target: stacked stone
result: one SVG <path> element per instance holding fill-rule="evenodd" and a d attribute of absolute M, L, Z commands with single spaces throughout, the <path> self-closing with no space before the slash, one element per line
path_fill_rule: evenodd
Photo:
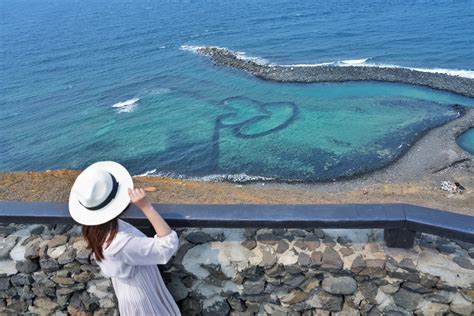
<path fill-rule="evenodd" d="M 387 248 L 382 241 L 382 232 L 378 230 L 257 229 L 179 229 L 180 246 L 174 258 L 165 266 L 160 266 L 164 280 L 184 315 L 371 315 L 394 314 L 401 315 L 447 313 L 469 315 L 474 312 L 474 245 L 423 234 L 417 236 L 415 248 L 406 250 Z M 7 225 L 0 228 L 0 313 L 54 315 L 118 315 L 117 303 L 110 280 L 101 274 L 95 262 L 91 262 L 78 226 Z"/>
<path fill-rule="evenodd" d="M 103 276 L 95 262 L 91 262 L 89 258 L 90 252 L 86 247 L 86 243 L 80 235 L 80 227 L 65 225 L 8 225 L 0 228 L 0 314 L 11 314 L 64 315 L 118 315 L 116 300 L 110 279 Z"/>
<path fill-rule="evenodd" d="M 416 247 L 409 250 L 386 248 L 382 240 L 382 232 L 377 230 L 262 229 L 232 230 L 206 229 L 184 231 L 181 236 L 181 248 L 173 262 L 163 269 L 163 273 L 170 281 L 169 288 L 186 315 L 343 315 L 421 314 L 450 313 L 469 315 L 474 311 L 474 287 L 473 244 L 456 242 L 428 235 L 418 235 Z"/>

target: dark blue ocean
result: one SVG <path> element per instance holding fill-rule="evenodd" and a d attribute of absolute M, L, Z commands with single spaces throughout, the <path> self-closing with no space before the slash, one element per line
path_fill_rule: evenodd
<path fill-rule="evenodd" d="M 369 64 L 382 66 L 415 68 L 474 78 L 474 1 L 250 1 L 179 1 L 1 0 L 0 5 L 0 171 L 82 168 L 97 160 L 114 160 L 122 163 L 134 174 L 149 174 L 217 179 L 227 174 L 283 180 L 324 181 L 355 175 L 382 167 L 395 160 L 424 132 L 457 116 L 451 104 L 474 105 L 474 100 L 452 94 L 415 86 L 369 82 L 334 84 L 288 84 L 265 82 L 242 72 L 214 65 L 206 58 L 193 52 L 195 46 L 221 46 L 240 52 L 243 58 L 255 58 L 260 62 L 288 64 Z M 217 124 L 217 117 L 226 117 L 225 124 Z"/>

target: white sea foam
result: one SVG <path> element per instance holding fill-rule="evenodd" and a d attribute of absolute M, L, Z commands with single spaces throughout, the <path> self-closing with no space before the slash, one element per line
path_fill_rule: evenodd
<path fill-rule="evenodd" d="M 269 61 L 262 57 L 248 56 L 246 52 L 233 52 L 238 59 L 248 61 L 252 61 L 258 64 L 263 64 L 261 65 L 269 64 Z M 208 46 L 187 45 L 181 45 L 179 50 L 187 51 L 200 54 L 199 53 L 199 49 L 202 49 L 207 47 Z M 211 47 L 221 49 L 227 49 L 223 47 L 213 46 Z"/>
<path fill-rule="evenodd" d="M 141 99 L 137 98 L 133 98 L 128 100 L 116 103 L 113 105 L 111 106 L 117 108 L 118 108 L 130 106 L 135 104 Z"/>
<path fill-rule="evenodd" d="M 141 174 L 135 175 L 133 176 L 136 177 L 143 177 L 148 176 L 155 175 L 155 172 L 158 170 L 156 169 L 151 169 L 153 170 L 148 170 Z"/>
<path fill-rule="evenodd" d="M 363 58 L 365 59 L 359 59 L 347 60 L 343 60 L 339 63 L 341 64 L 346 65 L 357 65 L 364 64 L 370 59 L 368 58 Z"/>
<path fill-rule="evenodd" d="M 289 64 L 277 65 L 261 57 L 249 56 L 244 52 L 234 52 L 237 58 L 244 60 L 250 60 L 262 65 L 289 67 L 303 67 L 326 66 L 361 66 L 368 67 L 391 68 L 401 68 L 430 73 L 440 73 L 455 76 L 474 79 L 474 70 L 457 69 L 435 68 L 407 67 L 391 64 L 376 63 L 370 62 L 371 57 L 367 58 L 351 59 L 321 63 L 305 64 Z M 198 50 L 208 46 L 204 46 L 183 45 L 179 48 L 182 50 L 198 53 Z M 227 49 L 222 47 L 212 46 L 216 48 Z"/>
<path fill-rule="evenodd" d="M 117 108 L 117 111 L 120 113 L 129 113 L 134 111 L 136 107 L 138 102 L 140 99 L 135 97 L 135 98 L 130 99 L 125 101 L 118 102 L 112 105 L 113 108 Z"/>
<path fill-rule="evenodd" d="M 252 61 L 258 64 L 265 65 L 270 64 L 270 63 L 267 59 L 260 57 L 249 56 L 244 52 L 235 52 L 236 57 L 241 60 L 250 61 Z"/>
<path fill-rule="evenodd" d="M 253 176 L 242 173 L 240 174 L 218 174 L 210 175 L 198 178 L 192 178 L 195 180 L 207 182 L 231 182 L 240 183 L 251 182 L 270 181 L 274 179 L 266 177 L 258 176 Z"/>
<path fill-rule="evenodd" d="M 204 46 L 188 45 L 181 45 L 179 49 L 185 51 L 193 52 L 194 53 L 198 53 L 198 50 L 206 47 Z"/>
<path fill-rule="evenodd" d="M 119 113 L 131 113 L 135 111 L 137 106 L 136 104 L 132 104 L 134 105 L 118 108 L 117 111 Z"/>
<path fill-rule="evenodd" d="M 303 67 L 326 66 L 361 66 L 368 67 L 391 68 L 400 68 L 413 70 L 422 72 L 433 73 L 439 73 L 446 74 L 452 76 L 456 76 L 474 79 L 474 70 L 453 69 L 437 68 L 406 67 L 398 65 L 391 64 L 375 63 L 368 62 L 371 58 L 367 58 L 363 59 L 359 59 L 336 61 L 332 62 L 309 64 L 296 64 L 280 65 L 286 67 Z"/>
<path fill-rule="evenodd" d="M 199 177 L 191 177 L 170 172 L 157 172 L 157 169 L 152 169 L 138 175 L 134 175 L 134 177 L 143 177 L 148 176 L 164 178 L 171 178 L 185 180 L 190 180 L 206 182 L 231 182 L 238 183 L 259 182 L 263 182 L 275 180 L 273 178 L 258 176 L 254 176 L 248 175 L 244 173 L 238 174 L 215 174 Z"/>
<path fill-rule="evenodd" d="M 276 64 L 272 64 L 273 66 L 290 67 L 306 67 L 323 66 L 334 65 L 334 62 L 324 62 L 326 63 L 322 63 L 304 64 L 282 64 L 280 65 Z"/>

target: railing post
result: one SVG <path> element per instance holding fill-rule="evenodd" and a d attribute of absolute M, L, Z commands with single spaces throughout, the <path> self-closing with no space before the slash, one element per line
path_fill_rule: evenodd
<path fill-rule="evenodd" d="M 414 231 L 403 229 L 384 229 L 384 240 L 387 246 L 393 248 L 402 248 L 407 249 L 413 247 L 415 238 L 416 232 Z"/>

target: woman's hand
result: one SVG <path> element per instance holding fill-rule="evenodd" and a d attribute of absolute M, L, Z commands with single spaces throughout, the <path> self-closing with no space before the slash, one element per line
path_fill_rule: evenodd
<path fill-rule="evenodd" d="M 128 191 L 131 202 L 134 204 L 143 211 L 146 211 L 153 208 L 150 202 L 144 189 L 140 188 L 130 189 L 129 187 Z"/>
<path fill-rule="evenodd" d="M 148 199 L 145 190 L 141 188 L 131 189 L 129 187 L 128 192 L 132 203 L 133 203 L 142 210 L 144 214 L 148 219 L 154 228 L 157 236 L 160 237 L 167 236 L 171 231 L 171 229 L 167 223 L 155 209 Z"/>

